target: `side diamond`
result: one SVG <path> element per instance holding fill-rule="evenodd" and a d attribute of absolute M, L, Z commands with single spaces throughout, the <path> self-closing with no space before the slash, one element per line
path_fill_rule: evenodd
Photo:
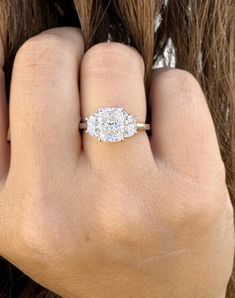
<path fill-rule="evenodd" d="M 96 117 L 95 115 L 91 115 L 88 120 L 87 123 L 87 129 L 88 133 L 92 136 L 97 137 L 98 135 L 96 131 Z"/>
<path fill-rule="evenodd" d="M 136 118 L 134 116 L 130 115 L 127 114 L 126 118 L 125 125 L 124 137 L 130 137 L 134 135 L 137 131 L 137 125 Z"/>

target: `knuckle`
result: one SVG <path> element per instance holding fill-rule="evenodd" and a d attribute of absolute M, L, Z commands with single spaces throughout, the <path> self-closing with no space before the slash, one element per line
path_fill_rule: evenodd
<path fill-rule="evenodd" d="M 168 90 L 168 95 L 170 91 L 173 96 L 177 95 L 181 95 L 182 104 L 186 103 L 193 106 L 197 106 L 203 102 L 205 105 L 206 101 L 203 94 L 202 89 L 199 83 L 195 77 L 191 73 L 184 70 L 179 69 L 167 68 L 168 69 L 155 70 L 153 74 L 153 80 L 155 81 L 156 85 L 160 86 L 161 90 Z M 169 86 L 171 86 L 171 90 L 169 90 Z"/>
<path fill-rule="evenodd" d="M 77 59 L 77 56 L 81 57 L 83 53 L 83 40 L 80 31 L 71 32 L 67 30 L 65 33 L 59 33 L 58 30 L 53 30 L 51 29 L 29 39 L 21 46 L 16 55 L 15 64 L 25 66 L 31 66 L 43 65 L 48 66 L 57 64 L 60 65 L 63 61 L 67 60 L 72 61 L 76 63 L 73 58 Z M 70 59 L 65 60 L 65 55 L 68 56 L 68 52 Z M 71 52 L 74 53 L 74 55 L 71 55 Z"/>
<path fill-rule="evenodd" d="M 171 68 L 167 68 L 167 69 L 158 70 L 154 72 L 154 76 L 158 76 L 163 78 L 165 80 L 169 80 L 176 83 L 184 84 L 184 86 L 188 86 L 191 88 L 200 88 L 199 84 L 197 80 L 194 76 L 194 75 L 187 71 L 180 69 Z"/>
<path fill-rule="evenodd" d="M 207 233 L 217 226 L 223 216 L 224 210 L 227 203 L 226 187 L 224 187 L 224 190 L 218 189 L 214 190 L 210 188 L 206 189 L 202 187 L 201 190 L 189 192 L 187 196 L 182 200 L 181 198 L 175 205 L 174 211 L 175 216 L 173 216 L 175 227 L 181 230 L 185 228 L 185 230 L 190 232 L 197 233 Z"/>
<path fill-rule="evenodd" d="M 218 226 L 218 224 L 224 216 L 225 208 L 228 210 L 228 216 L 231 216 L 231 208 L 226 208 L 232 206 L 228 204 L 230 200 L 227 187 L 225 182 L 210 184 L 201 183 L 189 180 L 182 179 L 179 177 L 174 177 L 166 182 L 162 181 L 159 185 L 159 189 L 155 189 L 155 193 L 151 196 L 155 198 L 160 198 L 164 197 L 164 204 L 162 200 L 154 200 L 154 204 L 152 210 L 158 215 L 158 219 L 166 228 L 178 233 L 189 233 L 193 232 L 197 234 L 201 231 L 201 233 L 208 233 L 214 226 Z"/>
<path fill-rule="evenodd" d="M 191 86 L 196 87 L 196 86 L 199 87 L 198 81 L 197 80 L 192 73 L 189 72 L 181 69 L 174 69 L 174 72 L 173 70 L 172 75 L 175 75 L 173 76 L 182 82 L 185 82 Z M 170 71 L 169 74 L 170 76 Z"/>
<path fill-rule="evenodd" d="M 48 59 L 47 55 L 48 53 L 52 57 L 59 52 L 60 54 L 64 47 L 64 42 L 63 38 L 58 35 L 52 34 L 41 34 L 31 38 L 24 43 L 19 50 L 16 56 L 16 61 L 18 62 L 22 60 L 24 62 L 32 59 L 36 60 L 41 59 Z"/>
<path fill-rule="evenodd" d="M 144 74 L 145 68 L 143 59 L 136 49 L 132 48 L 132 47 L 115 42 L 103 42 L 105 43 L 100 43 L 90 48 L 85 54 L 83 60 L 83 66 L 86 66 L 86 70 L 93 67 L 96 68 L 105 69 L 110 68 L 110 65 L 112 65 L 112 70 L 116 71 L 119 70 L 128 70 L 133 69 L 138 71 Z"/>

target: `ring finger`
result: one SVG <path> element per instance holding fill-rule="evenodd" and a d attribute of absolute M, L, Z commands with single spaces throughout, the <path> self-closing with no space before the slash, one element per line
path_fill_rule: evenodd
<path fill-rule="evenodd" d="M 118 43 L 101 43 L 91 48 L 84 56 L 81 67 L 81 84 L 80 88 L 81 96 L 81 109 L 83 117 L 88 117 L 99 109 L 109 107 L 121 107 L 128 113 L 137 117 L 137 121 L 144 123 L 146 115 L 146 101 L 144 85 L 144 64 L 142 59 L 138 52 L 132 48 Z M 107 142 L 99 142 L 96 138 L 84 133 L 83 139 L 85 151 L 92 165 L 98 168 L 112 166 L 112 169 L 122 166 L 136 166 L 141 159 L 147 160 L 152 157 L 151 149 L 148 137 L 146 133 L 142 131 L 131 137 L 127 138 L 122 142 L 111 143 Z M 101 125 L 103 130 L 105 125 Z"/>

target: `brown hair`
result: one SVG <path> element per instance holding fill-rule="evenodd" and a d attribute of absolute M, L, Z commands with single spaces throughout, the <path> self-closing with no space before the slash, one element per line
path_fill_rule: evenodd
<path fill-rule="evenodd" d="M 233 204 L 235 204 L 235 116 L 235 22 L 235 5 L 233 0 L 143 0 L 32 0 L 1 0 L 0 5 L 0 32 L 5 44 L 6 60 L 5 69 L 7 80 L 7 91 L 9 88 L 12 65 L 16 52 L 22 43 L 30 37 L 48 28 L 58 26 L 77 26 L 82 28 L 86 49 L 96 43 L 110 39 L 134 46 L 143 56 L 146 66 L 146 73 L 145 80 L 147 93 L 151 75 L 151 69 L 160 58 L 166 66 L 169 62 L 165 53 L 166 45 L 170 42 L 175 53 L 176 67 L 189 71 L 198 79 L 204 91 L 214 121 L 222 157 L 225 164 L 227 177 L 227 184 Z M 36 285 L 4 260 L 0 261 L 2 275 L 0 297 L 18 297 L 54 297 L 54 295 Z M 227 292 L 227 297 L 235 297 L 235 288 L 234 279 L 231 278 Z"/>

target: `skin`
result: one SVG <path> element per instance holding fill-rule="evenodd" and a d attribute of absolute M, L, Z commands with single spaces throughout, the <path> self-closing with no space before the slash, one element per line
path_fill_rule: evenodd
<path fill-rule="evenodd" d="M 0 210 L 0 254 L 40 284 L 64 297 L 100 298 L 121 297 L 197 298 L 224 297 L 233 264 L 234 246 L 233 211 L 225 181 L 225 171 L 219 150 L 214 127 L 205 98 L 197 81 L 188 73 L 180 70 L 166 69 L 153 71 L 150 98 L 149 98 L 152 117 L 152 135 L 150 139 L 144 131 L 122 142 L 113 144 L 99 142 L 85 133 L 79 135 L 77 127 L 82 117 L 88 116 L 100 107 L 121 106 L 128 112 L 138 117 L 139 122 L 145 122 L 146 102 L 144 87 L 144 63 L 137 51 L 127 46 L 116 43 L 105 43 L 94 46 L 85 55 L 81 32 L 74 28 L 56 28 L 40 34 L 26 42 L 17 53 L 13 71 L 10 100 L 11 145 L 6 142 L 8 114 L 4 89 L 4 76 L 1 72 L 0 121 L 0 171 L 1 175 Z M 4 64 L 3 50 L 1 50 L 1 65 Z"/>

